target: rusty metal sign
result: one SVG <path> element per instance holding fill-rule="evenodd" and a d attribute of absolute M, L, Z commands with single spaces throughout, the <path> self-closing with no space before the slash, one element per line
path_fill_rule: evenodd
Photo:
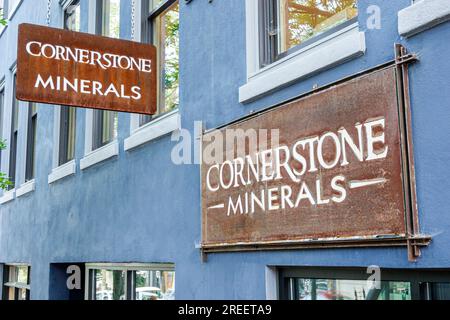
<path fill-rule="evenodd" d="M 201 176 L 202 184 L 202 249 L 206 252 L 244 250 L 385 245 L 407 245 L 414 238 L 414 245 L 424 245 L 428 240 L 420 239 L 408 229 L 406 216 L 410 214 L 409 189 L 405 182 L 405 153 L 402 148 L 404 127 L 398 92 L 398 69 L 395 64 L 348 80 L 219 129 L 206 132 L 203 137 Z"/>
<path fill-rule="evenodd" d="M 88 34 L 28 24 L 20 24 L 19 29 L 16 97 L 20 100 L 80 107 L 145 114 L 155 114 L 157 101 L 156 51 L 155 47 L 151 45 Z"/>

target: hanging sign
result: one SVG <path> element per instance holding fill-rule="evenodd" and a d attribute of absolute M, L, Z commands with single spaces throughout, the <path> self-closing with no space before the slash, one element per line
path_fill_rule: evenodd
<path fill-rule="evenodd" d="M 20 24 L 19 30 L 17 72 L 17 85 L 16 98 L 21 100 L 51 104 L 55 104 L 134 113 L 152 114 L 156 112 L 157 91 L 156 80 L 156 48 L 151 45 L 88 34 L 28 24 Z"/>
<path fill-rule="evenodd" d="M 201 169 L 202 191 L 202 248 L 209 251 L 250 250 L 261 248 L 272 248 L 326 246 L 336 242 L 340 246 L 387 242 L 405 244 L 407 235 L 406 215 L 410 213 L 406 203 L 408 198 L 405 184 L 404 157 L 395 67 L 389 67 L 345 82 L 272 109 L 217 130 L 209 131 L 203 135 L 203 160 Z"/>

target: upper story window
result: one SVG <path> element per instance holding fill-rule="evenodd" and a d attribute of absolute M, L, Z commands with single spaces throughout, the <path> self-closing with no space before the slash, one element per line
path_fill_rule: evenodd
<path fill-rule="evenodd" d="M 4 273 L 3 277 L 4 281 L 3 300 L 30 300 L 30 266 L 26 265 L 4 265 Z"/>
<path fill-rule="evenodd" d="M 19 121 L 18 116 L 19 118 L 19 102 L 16 98 L 16 74 L 14 74 L 13 83 L 12 111 L 11 122 L 11 130 L 9 143 L 10 145 L 9 175 L 9 178 L 11 182 L 10 189 L 15 188 L 16 180 L 16 173 L 18 141 Z"/>
<path fill-rule="evenodd" d="M 26 160 L 26 164 L 25 181 L 27 182 L 33 180 L 35 176 L 36 169 L 35 164 L 36 166 L 36 148 L 37 126 L 37 107 L 36 103 L 29 103 L 29 106 L 27 124 L 28 128 L 27 133 L 27 137 Z"/>
<path fill-rule="evenodd" d="M 148 0 L 148 11 L 147 23 L 148 37 L 148 41 L 157 47 L 158 57 L 158 108 L 156 116 L 169 112 L 178 108 L 179 102 L 179 5 L 178 1 L 172 0 Z M 140 126 L 150 121 L 153 118 L 149 116 L 141 116 L 140 121 Z"/>
<path fill-rule="evenodd" d="M 117 138 L 118 124 L 118 113 L 113 111 L 93 110 L 93 128 L 92 151 L 106 145 Z M 98 33 L 104 36 L 115 38 L 120 38 L 120 0 L 103 0 L 101 3 L 101 15 L 98 16 L 101 28 Z"/>
<path fill-rule="evenodd" d="M 75 153 L 76 131 L 76 108 L 67 106 L 61 106 L 60 111 L 59 149 L 58 162 L 60 166 L 74 159 Z M 76 31 L 80 31 L 80 21 L 81 17 L 80 6 L 80 0 L 74 0 L 64 11 L 64 28 L 67 30 Z"/>
<path fill-rule="evenodd" d="M 290 53 L 319 38 L 324 37 L 356 21 L 358 13 L 357 4 L 357 0 L 260 0 L 260 6 L 260 66 L 264 67 L 284 57 Z"/>

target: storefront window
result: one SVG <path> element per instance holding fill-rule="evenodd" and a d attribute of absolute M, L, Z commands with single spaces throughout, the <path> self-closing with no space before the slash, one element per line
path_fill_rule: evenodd
<path fill-rule="evenodd" d="M 95 270 L 95 300 L 125 300 L 125 271 L 101 270 Z"/>
<path fill-rule="evenodd" d="M 149 3 L 148 29 L 150 42 L 156 46 L 158 51 L 159 78 L 158 103 L 158 107 L 156 116 L 169 112 L 178 108 L 179 102 L 179 6 L 178 1 L 170 0 L 150 0 Z M 140 121 L 140 126 L 150 121 L 153 118 L 149 116 L 141 116 Z"/>
<path fill-rule="evenodd" d="M 170 264 L 149 264 L 129 265 L 125 264 L 99 265 L 91 265 L 87 264 L 87 273 L 89 276 L 89 286 L 86 297 L 87 299 L 96 300 L 171 300 L 175 299 L 175 276 L 174 265 Z"/>
<path fill-rule="evenodd" d="M 407 282 L 381 282 L 380 289 L 369 285 L 367 281 L 359 280 L 337 280 L 313 279 L 291 278 L 290 281 L 289 299 L 292 300 L 411 300 L 411 285 Z"/>
<path fill-rule="evenodd" d="M 136 271 L 135 280 L 136 285 L 135 294 L 135 300 L 174 300 L 175 290 L 175 273 L 171 271 Z"/>
<path fill-rule="evenodd" d="M 4 278 L 6 281 L 4 285 L 3 296 L 3 300 L 29 300 L 30 292 L 30 267 L 26 265 L 4 265 Z"/>
<path fill-rule="evenodd" d="M 357 0 L 260 0 L 261 16 L 260 14 L 261 23 L 263 27 L 261 31 L 261 66 L 267 65 L 283 57 L 288 53 L 313 38 L 333 32 L 339 27 L 355 20 L 358 14 L 357 4 Z"/>

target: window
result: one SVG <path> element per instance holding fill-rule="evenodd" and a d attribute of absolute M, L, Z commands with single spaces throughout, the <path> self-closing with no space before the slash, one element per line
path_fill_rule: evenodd
<path fill-rule="evenodd" d="M 147 0 L 146 4 L 148 7 L 144 8 L 148 14 L 147 23 L 148 41 L 157 47 L 158 57 L 158 106 L 157 113 L 153 117 L 169 112 L 178 108 L 179 102 L 179 6 L 178 1 L 170 0 Z M 144 125 L 152 120 L 152 116 L 140 115 L 139 126 Z"/>
<path fill-rule="evenodd" d="M 4 265 L 4 281 L 3 300 L 30 300 L 30 266 L 24 265 Z"/>
<path fill-rule="evenodd" d="M 358 14 L 357 4 L 357 0 L 260 0 L 260 66 L 264 67 L 282 58 L 291 52 L 297 50 L 307 43 L 313 40 L 327 35 L 336 31 L 337 28 L 341 28 L 355 22 Z"/>
<path fill-rule="evenodd" d="M 61 106 L 60 111 L 59 150 L 58 165 L 60 166 L 74 159 L 75 155 L 76 124 L 76 108 L 67 106 Z M 64 10 L 64 28 L 67 30 L 76 31 L 80 31 L 80 19 L 81 15 L 80 10 L 80 0 L 75 0 Z"/>
<path fill-rule="evenodd" d="M 90 300 L 173 300 L 175 297 L 175 275 L 174 266 L 170 264 L 153 264 L 149 265 L 87 265 L 87 273 L 89 277 L 87 297 Z"/>
<path fill-rule="evenodd" d="M 3 121 L 4 109 L 4 105 L 5 93 L 4 88 L 0 87 L 0 141 L 3 141 Z M 1 168 L 2 158 L 2 152 L 0 149 L 0 166 Z"/>
<path fill-rule="evenodd" d="M 35 166 L 36 142 L 37 120 L 37 107 L 35 103 L 29 103 L 28 118 L 27 124 L 28 126 L 27 138 L 26 161 L 26 169 L 25 178 L 26 182 L 34 179 L 35 173 Z"/>
<path fill-rule="evenodd" d="M 11 125 L 11 133 L 9 142 L 10 146 L 9 174 L 9 178 L 11 182 L 10 189 L 14 189 L 16 182 L 16 171 L 17 157 L 18 135 L 18 130 L 19 102 L 16 98 L 16 76 L 14 73 L 13 84 L 12 108 Z"/>
<path fill-rule="evenodd" d="M 290 300 L 446 300 L 450 299 L 450 271 L 432 270 L 411 270 L 381 269 L 379 286 L 377 287 L 367 281 L 371 274 L 366 273 L 366 269 L 353 268 L 349 269 L 319 268 L 280 268 L 280 298 Z"/>
<path fill-rule="evenodd" d="M 111 142 L 117 138 L 118 122 L 118 113 L 116 112 L 99 110 L 93 110 L 93 140 L 92 149 L 95 150 Z M 103 0 L 101 3 L 101 21 L 100 35 L 116 38 L 120 38 L 120 0 Z"/>

